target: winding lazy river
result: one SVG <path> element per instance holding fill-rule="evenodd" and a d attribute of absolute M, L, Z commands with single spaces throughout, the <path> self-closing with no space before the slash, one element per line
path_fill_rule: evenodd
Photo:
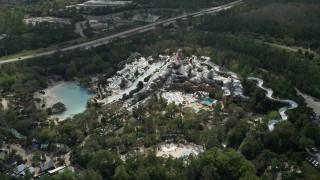
<path fill-rule="evenodd" d="M 272 96 L 274 92 L 272 89 L 264 87 L 263 85 L 264 81 L 262 79 L 254 77 L 249 77 L 246 79 L 255 81 L 257 82 L 257 86 L 262 89 L 266 91 L 266 97 L 271 100 L 278 102 L 285 103 L 289 104 L 289 106 L 282 107 L 277 111 L 280 113 L 282 121 L 283 120 L 287 120 L 288 118 L 288 117 L 285 112 L 288 110 L 293 109 L 298 107 L 298 104 L 294 101 L 286 99 L 281 99 L 272 97 Z M 274 120 L 272 124 L 276 123 L 274 122 Z"/>

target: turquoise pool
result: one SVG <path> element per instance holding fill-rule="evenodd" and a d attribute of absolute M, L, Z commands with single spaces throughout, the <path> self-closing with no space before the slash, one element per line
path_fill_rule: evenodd
<path fill-rule="evenodd" d="M 90 98 L 94 97 L 94 94 L 90 93 L 86 88 L 81 87 L 74 82 L 68 82 L 61 85 L 54 87 L 51 92 L 54 94 L 57 99 L 57 101 L 64 103 L 66 106 L 67 110 L 61 113 L 57 114 L 55 114 L 56 117 L 61 118 L 66 118 L 76 114 L 81 113 L 86 109 L 87 102 Z"/>
<path fill-rule="evenodd" d="M 209 106 L 212 106 L 214 104 L 215 100 L 210 98 L 204 98 L 200 100 L 202 104 Z"/>

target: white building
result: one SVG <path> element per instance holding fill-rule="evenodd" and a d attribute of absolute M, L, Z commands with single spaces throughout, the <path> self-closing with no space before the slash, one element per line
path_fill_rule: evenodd
<path fill-rule="evenodd" d="M 91 0 L 80 4 L 76 4 L 75 7 L 77 8 L 89 8 L 106 7 L 121 7 L 125 6 L 129 4 L 132 4 L 132 1 L 120 1 L 104 0 Z M 75 6 L 67 6 L 67 8 L 69 7 L 73 7 Z"/>
<path fill-rule="evenodd" d="M 4 39 L 4 38 L 8 36 L 5 34 L 1 34 L 0 36 L 0 40 Z"/>
<path fill-rule="evenodd" d="M 37 23 L 46 22 L 56 24 L 71 24 L 71 20 L 67 18 L 60 18 L 52 17 L 46 16 L 48 17 L 39 17 L 27 18 L 23 19 L 23 20 L 25 24 L 29 24 L 36 25 Z"/>

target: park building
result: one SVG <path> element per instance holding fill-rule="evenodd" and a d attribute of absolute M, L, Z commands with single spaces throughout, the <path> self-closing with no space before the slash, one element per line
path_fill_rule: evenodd
<path fill-rule="evenodd" d="M 108 7 L 123 7 L 127 5 L 132 4 L 132 1 L 120 1 L 104 0 L 91 0 L 80 4 L 78 4 L 71 6 L 67 6 L 67 8 L 71 7 L 82 8 L 91 8 Z"/>

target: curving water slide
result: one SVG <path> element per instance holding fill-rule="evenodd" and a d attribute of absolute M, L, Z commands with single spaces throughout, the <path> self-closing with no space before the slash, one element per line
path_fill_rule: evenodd
<path fill-rule="evenodd" d="M 287 120 L 288 118 L 288 117 L 285 112 L 288 110 L 293 109 L 298 107 L 298 104 L 294 101 L 286 99 L 281 99 L 272 97 L 272 96 L 274 92 L 272 89 L 264 87 L 263 85 L 264 81 L 262 79 L 254 77 L 249 77 L 246 79 L 255 81 L 257 82 L 257 86 L 262 89 L 266 91 L 266 97 L 271 100 L 278 102 L 285 103 L 289 104 L 289 106 L 282 107 L 277 111 L 280 113 L 282 121 L 283 120 Z"/>

